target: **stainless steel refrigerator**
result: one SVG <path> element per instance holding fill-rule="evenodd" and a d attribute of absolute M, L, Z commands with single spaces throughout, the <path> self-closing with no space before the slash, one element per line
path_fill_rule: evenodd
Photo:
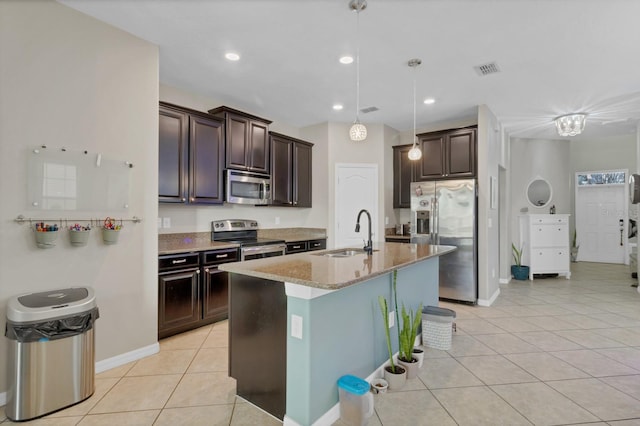
<path fill-rule="evenodd" d="M 456 246 L 456 250 L 440 257 L 439 282 L 439 298 L 475 304 L 478 296 L 477 273 L 477 195 L 475 179 L 460 179 L 458 180 L 443 180 L 411 183 L 411 242 Z"/>

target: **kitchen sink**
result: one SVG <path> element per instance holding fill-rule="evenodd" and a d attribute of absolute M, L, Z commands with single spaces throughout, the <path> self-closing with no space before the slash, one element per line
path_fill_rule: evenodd
<path fill-rule="evenodd" d="M 314 253 L 314 255 L 328 257 L 349 257 L 360 254 L 366 254 L 366 250 L 359 248 L 344 248 L 318 253 Z M 375 252 L 379 250 L 373 250 Z"/>

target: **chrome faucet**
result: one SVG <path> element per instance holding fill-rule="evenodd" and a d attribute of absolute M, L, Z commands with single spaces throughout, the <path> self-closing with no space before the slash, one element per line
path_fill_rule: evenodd
<path fill-rule="evenodd" d="M 355 228 L 355 232 L 360 232 L 360 218 L 363 212 L 366 213 L 368 220 L 368 240 L 366 244 L 363 249 L 368 255 L 372 255 L 373 250 L 372 245 L 372 237 L 371 222 L 371 218 L 370 213 L 365 209 L 363 209 L 358 213 L 356 226 Z"/>

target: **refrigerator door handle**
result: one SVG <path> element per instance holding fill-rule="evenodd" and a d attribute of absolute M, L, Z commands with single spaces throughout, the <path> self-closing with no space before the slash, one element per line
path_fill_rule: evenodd
<path fill-rule="evenodd" d="M 430 201 L 431 201 L 431 216 L 429 222 L 429 239 L 431 244 L 436 244 L 434 231 L 435 229 L 435 198 L 432 197 Z"/>

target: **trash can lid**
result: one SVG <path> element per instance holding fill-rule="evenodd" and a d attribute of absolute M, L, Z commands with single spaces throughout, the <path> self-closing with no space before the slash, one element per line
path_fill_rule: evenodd
<path fill-rule="evenodd" d="M 57 318 L 65 316 L 69 316 L 91 310 L 96 307 L 94 290 L 90 287 L 74 287 L 68 288 L 36 293 L 29 293 L 11 297 L 8 302 L 7 317 L 8 321 L 24 323 Z"/>
<path fill-rule="evenodd" d="M 450 309 L 431 306 L 427 306 L 423 308 L 422 313 L 437 316 L 453 317 L 454 319 L 456 316 L 456 312 Z"/>
<path fill-rule="evenodd" d="M 338 381 L 338 386 L 343 389 L 353 394 L 358 395 L 363 395 L 369 391 L 370 387 L 369 383 L 362 379 L 352 375 L 346 375 L 341 377 Z"/>

